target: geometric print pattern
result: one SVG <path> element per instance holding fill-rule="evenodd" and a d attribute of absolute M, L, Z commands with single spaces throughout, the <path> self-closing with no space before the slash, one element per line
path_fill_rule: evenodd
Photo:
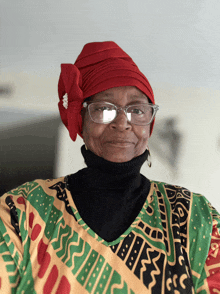
<path fill-rule="evenodd" d="M 166 184 L 152 181 L 150 192 L 139 214 L 128 230 L 114 242 L 107 242 L 101 238 L 87 226 L 82 219 L 65 184 L 64 177 L 56 180 L 38 180 L 27 183 L 11 191 L 0 198 L 1 215 L 0 222 L 0 263 L 1 267 L 0 280 L 0 290 L 10 289 L 15 292 L 28 293 L 110 293 L 130 294 L 141 293 L 200 293 L 218 293 L 220 286 L 216 285 L 216 277 L 220 272 L 220 216 L 203 196 L 194 194 L 181 187 Z"/>
<path fill-rule="evenodd" d="M 159 218 L 163 227 L 160 229 L 142 221 L 138 223 L 137 229 L 127 237 L 121 243 L 116 246 L 110 247 L 121 259 L 125 261 L 126 266 L 140 279 L 151 293 L 173 293 L 177 291 L 180 293 L 193 293 L 193 287 L 188 258 L 186 251 L 187 237 L 187 220 L 190 204 L 190 193 L 186 190 L 181 188 L 168 185 L 164 186 L 169 202 L 169 206 L 167 207 L 162 194 L 155 184 L 156 195 L 160 214 Z M 153 195 L 148 196 L 150 203 L 145 212 L 150 215 L 154 215 L 154 206 Z M 167 217 L 170 214 L 171 226 Z M 172 252 L 175 252 L 175 256 L 172 256 Z M 151 245 L 154 241 L 154 246 Z M 166 211 L 170 209 L 169 213 Z M 171 234 L 168 232 L 172 230 Z"/>

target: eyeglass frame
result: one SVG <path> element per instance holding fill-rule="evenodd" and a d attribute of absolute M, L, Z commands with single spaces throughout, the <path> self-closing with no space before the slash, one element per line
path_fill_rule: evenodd
<path fill-rule="evenodd" d="M 119 110 L 121 110 L 125 113 L 127 120 L 128 121 L 132 124 L 138 125 L 140 124 L 131 123 L 131 122 L 128 117 L 127 112 L 127 108 L 132 107 L 130 106 L 143 105 L 148 105 L 152 107 L 153 111 L 153 113 L 150 122 L 146 124 L 142 125 L 142 126 L 151 124 L 153 121 L 155 117 L 157 112 L 159 109 L 159 105 L 154 104 L 150 103 L 143 103 L 128 105 L 124 107 L 120 107 L 114 104 L 109 102 L 103 101 L 90 102 L 84 101 L 82 105 L 83 105 L 83 108 L 88 108 L 89 115 L 92 121 L 99 124 L 109 124 L 113 122 L 117 117 Z M 94 121 L 90 113 L 89 107 L 91 104 L 100 103 L 102 103 L 101 102 L 109 104 L 115 107 L 116 109 L 116 115 L 114 119 L 108 122 L 99 123 L 95 121 Z"/>

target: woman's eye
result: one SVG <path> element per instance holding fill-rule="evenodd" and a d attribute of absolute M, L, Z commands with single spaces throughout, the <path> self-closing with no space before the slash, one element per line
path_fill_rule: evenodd
<path fill-rule="evenodd" d="M 135 108 L 131 110 L 132 113 L 137 114 L 143 114 L 144 113 L 141 109 L 137 108 Z"/>
<path fill-rule="evenodd" d="M 107 110 L 108 111 L 114 110 L 110 107 L 108 106 L 98 106 L 100 107 L 96 107 L 95 110 L 96 111 L 101 111 L 102 112 Z"/>
<path fill-rule="evenodd" d="M 110 108 L 106 106 L 104 106 L 96 108 L 96 110 L 100 111 L 109 110 L 110 110 Z"/>

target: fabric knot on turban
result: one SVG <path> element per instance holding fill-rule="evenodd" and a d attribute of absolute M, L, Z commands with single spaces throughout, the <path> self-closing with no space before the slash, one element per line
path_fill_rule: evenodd
<path fill-rule="evenodd" d="M 59 101 L 58 105 L 62 121 L 69 131 L 70 137 L 74 142 L 78 133 L 82 138 L 82 120 L 81 113 L 83 100 L 98 93 L 114 87 L 125 86 L 135 86 L 140 90 L 155 104 L 153 91 L 147 79 L 140 71 L 129 55 L 124 52 L 116 43 L 110 41 L 108 42 L 99 42 L 89 43 L 84 46 L 82 51 L 74 64 L 61 64 L 61 72 L 58 85 Z M 153 127 L 154 121 L 151 125 L 151 134 Z"/>
<path fill-rule="evenodd" d="M 82 120 L 81 113 L 83 97 L 83 92 L 81 88 L 82 86 L 82 77 L 80 72 L 76 66 L 71 64 L 61 64 L 61 72 L 58 87 L 59 98 L 60 100 L 58 104 L 59 109 L 62 121 L 69 131 L 71 139 L 75 142 L 77 134 L 81 135 L 82 129 Z M 66 94 L 67 99 L 64 104 L 63 98 Z"/>

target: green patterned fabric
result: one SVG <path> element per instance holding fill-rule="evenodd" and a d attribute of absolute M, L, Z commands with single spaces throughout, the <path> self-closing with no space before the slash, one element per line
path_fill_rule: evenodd
<path fill-rule="evenodd" d="M 7 293 L 100 293 L 130 294 L 147 293 L 219 293 L 220 289 L 219 283 L 220 263 L 219 247 L 220 243 L 220 215 L 209 203 L 204 196 L 192 193 L 184 188 L 155 181 L 151 181 L 151 189 L 141 210 L 132 224 L 120 237 L 109 243 L 100 237 L 83 221 L 70 193 L 66 186 L 64 178 L 53 180 L 38 180 L 27 183 L 3 195 L 0 199 L 1 212 L 0 217 L 0 293 Z"/>

